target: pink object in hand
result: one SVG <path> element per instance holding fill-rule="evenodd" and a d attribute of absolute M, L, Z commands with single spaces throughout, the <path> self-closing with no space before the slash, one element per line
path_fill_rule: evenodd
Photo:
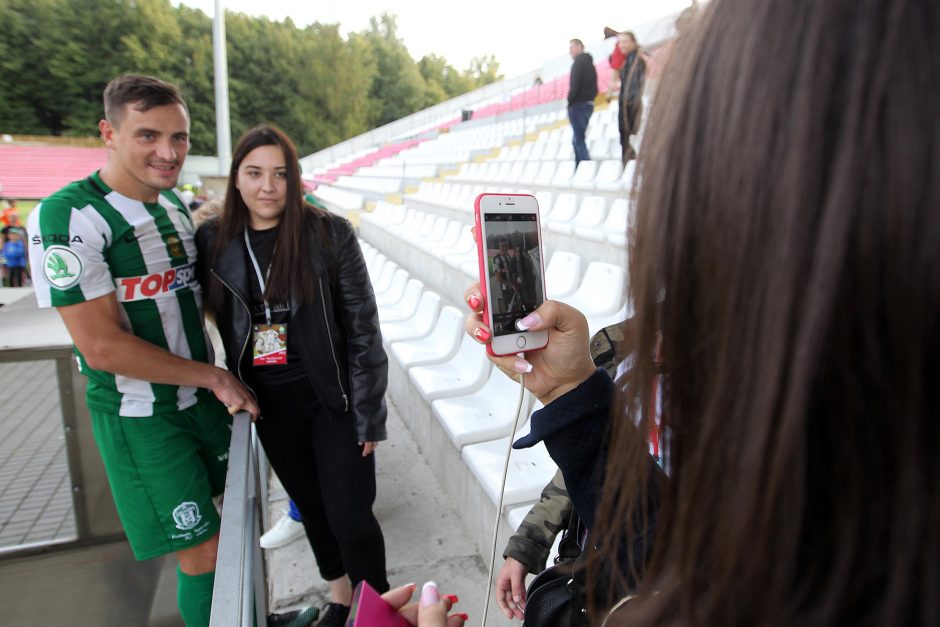
<path fill-rule="evenodd" d="M 411 627 L 409 623 L 366 582 L 361 581 L 354 592 L 350 615 L 345 627 Z"/>

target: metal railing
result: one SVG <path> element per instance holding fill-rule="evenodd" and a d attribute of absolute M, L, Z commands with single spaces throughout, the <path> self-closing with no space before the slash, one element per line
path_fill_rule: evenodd
<path fill-rule="evenodd" d="M 248 412 L 240 412 L 233 418 L 232 433 L 223 503 L 223 509 L 211 612 L 210 627 L 248 627 L 265 624 L 267 610 L 265 568 L 259 541 L 264 507 L 267 501 L 266 462 Z"/>

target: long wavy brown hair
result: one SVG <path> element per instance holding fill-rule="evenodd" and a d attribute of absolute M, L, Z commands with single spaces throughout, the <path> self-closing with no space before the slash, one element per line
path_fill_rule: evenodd
<path fill-rule="evenodd" d="M 266 287 L 266 296 L 270 301 L 310 303 L 314 302 L 316 293 L 310 249 L 311 224 L 321 246 L 329 246 L 329 240 L 323 232 L 319 220 L 310 221 L 311 216 L 324 213 L 304 200 L 298 155 L 294 144 L 284 132 L 272 124 L 263 124 L 245 132 L 234 148 L 216 244 L 212 253 L 213 262 L 232 239 L 241 238 L 248 225 L 249 212 L 236 185 L 238 168 L 247 155 L 258 147 L 272 145 L 282 149 L 285 161 L 287 186 L 284 211 L 280 221 L 276 246 L 277 254 L 273 256 L 270 278 Z M 221 287 L 217 281 L 210 281 L 206 307 L 215 312 L 221 305 Z"/>
<path fill-rule="evenodd" d="M 623 593 L 631 574 L 644 573 L 636 595 L 609 618 L 608 625 L 940 625 L 940 37 L 940 4 L 933 0 L 712 0 L 678 43 L 655 100 L 638 168 L 641 179 L 630 260 L 639 356 L 614 431 L 595 537 L 604 556 L 628 555 L 628 565 L 603 581 Z M 669 434 L 672 474 L 664 488 L 651 556 L 645 564 L 624 548 L 645 538 L 650 470 L 645 434 L 654 426 L 650 397 L 658 343 L 667 376 L 661 422 Z"/>

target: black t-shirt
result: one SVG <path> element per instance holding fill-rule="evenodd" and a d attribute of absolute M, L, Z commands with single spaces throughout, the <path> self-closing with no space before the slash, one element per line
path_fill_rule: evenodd
<path fill-rule="evenodd" d="M 249 384 L 260 385 L 279 385 L 304 380 L 306 375 L 301 359 L 296 339 L 297 330 L 291 326 L 291 317 L 290 304 L 269 302 L 271 313 L 271 324 L 287 324 L 287 364 L 278 365 L 254 366 L 252 357 L 253 337 L 243 359 L 242 370 Z M 274 252 L 279 226 L 261 231 L 248 229 L 249 240 L 262 275 L 266 276 Z M 249 306 L 251 310 L 252 326 L 267 324 L 261 288 L 254 266 L 246 248 L 245 255 L 249 279 Z"/>

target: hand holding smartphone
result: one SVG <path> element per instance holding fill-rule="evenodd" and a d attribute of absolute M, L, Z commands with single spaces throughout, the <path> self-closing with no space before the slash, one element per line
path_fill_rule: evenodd
<path fill-rule="evenodd" d="M 523 194 L 495 194 L 483 193 L 476 198 L 475 208 L 480 284 L 486 295 L 483 319 L 492 332 L 492 341 L 486 346 L 490 355 L 500 356 L 544 348 L 549 340 L 547 331 L 532 332 L 519 330 L 515 323 L 536 309 L 545 299 L 544 273 L 538 204 L 534 196 Z"/>

